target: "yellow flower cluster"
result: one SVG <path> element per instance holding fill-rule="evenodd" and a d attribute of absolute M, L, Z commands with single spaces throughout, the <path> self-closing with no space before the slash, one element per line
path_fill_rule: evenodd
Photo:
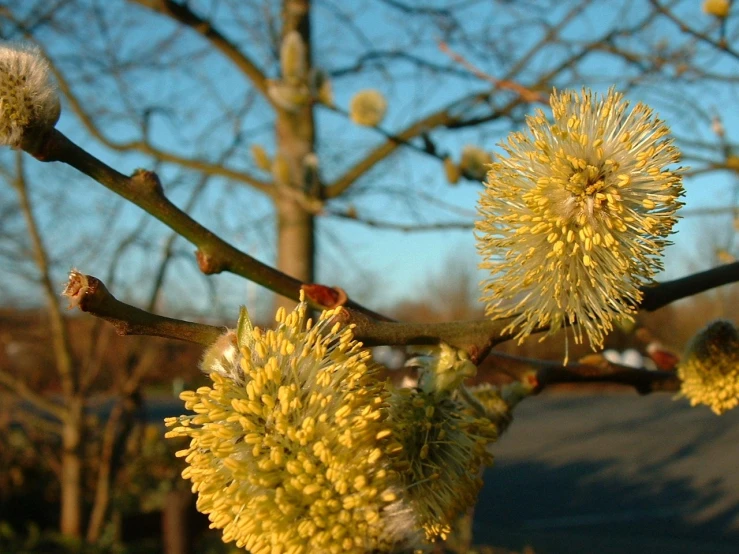
<path fill-rule="evenodd" d="M 705 13 L 721 19 L 728 17 L 731 8 L 731 4 L 730 0 L 704 0 L 702 8 Z"/>
<path fill-rule="evenodd" d="M 182 393 L 186 408 L 195 414 L 167 419 L 168 437 L 189 437 L 190 447 L 177 453 L 190 464 L 183 473 L 198 494 L 197 509 L 209 515 L 213 527 L 223 529 L 223 539 L 256 554 L 302 554 L 312 552 L 386 552 L 401 548 L 412 548 L 448 535 L 455 517 L 473 504 L 481 485 L 481 468 L 493 460 L 486 447 L 498 437 L 494 424 L 477 416 L 455 396 L 463 378 L 476 370 L 465 354 L 445 345 L 422 349 L 420 388 L 389 391 L 389 385 L 379 380 L 369 352 L 353 337 L 352 329 L 333 322 L 340 309 L 323 312 L 315 326 L 306 316 L 307 305 L 302 302 L 292 313 L 278 312 L 276 330 L 263 331 L 252 326 L 244 309 L 236 330 L 225 333 L 206 351 L 201 365 L 214 384 Z"/>
<path fill-rule="evenodd" d="M 528 377 L 524 376 L 523 381 L 517 381 L 501 386 L 496 386 L 485 383 L 467 389 L 473 398 L 467 401 L 472 405 L 471 407 L 478 416 L 482 415 L 494 425 L 499 436 L 505 432 L 513 421 L 513 410 L 522 400 L 528 397 L 533 393 L 535 380 L 534 374 L 531 381 L 527 381 Z"/>
<path fill-rule="evenodd" d="M 337 311 L 324 312 L 315 326 L 306 317 L 307 305 L 301 304 L 293 313 L 277 312 L 278 328 L 264 332 L 252 326 L 243 312 L 237 331 L 225 334 L 206 354 L 203 367 L 213 380 L 213 386 L 182 393 L 186 408 L 196 414 L 167 419 L 168 437 L 190 437 L 190 447 L 177 454 L 186 457 L 189 466 L 183 473 L 198 494 L 197 509 L 209 515 L 213 527 L 223 529 L 223 539 L 256 554 L 327 552 L 363 552 L 389 549 L 395 544 L 405 544 L 414 530 L 404 520 L 408 513 L 399 497 L 398 478 L 387 462 L 401 447 L 394 441 L 386 415 L 387 392 L 365 350 L 353 339 L 352 330 L 330 322 Z"/>
<path fill-rule="evenodd" d="M 492 164 L 478 206 L 477 240 L 483 268 L 491 272 L 482 292 L 487 314 L 496 318 L 512 317 L 509 328 L 521 341 L 536 329 L 548 326 L 550 335 L 567 323 L 572 325 L 576 342 L 581 342 L 584 332 L 593 346 L 602 346 L 604 335 L 611 330 L 615 319 L 633 314 L 642 297 L 641 286 L 649 282 L 661 267 L 660 256 L 676 221 L 675 212 L 682 204 L 677 200 L 683 193 L 680 172 L 669 168 L 679 160 L 679 153 L 668 137 L 669 128 L 643 103 L 630 108 L 621 95 L 612 90 L 603 98 L 586 91 L 579 95 L 569 91 L 552 93 L 553 124 L 539 111 L 527 120 L 528 132 L 514 132 L 502 146 L 507 153 Z"/>
<path fill-rule="evenodd" d="M 485 178 L 489 165 L 492 161 L 490 154 L 478 146 L 472 145 L 465 145 L 462 150 L 459 168 L 463 174 L 474 180 L 481 181 Z"/>
<path fill-rule="evenodd" d="M 401 389 L 394 391 L 390 403 L 390 417 L 395 435 L 403 448 L 399 455 L 393 458 L 395 468 L 402 480 L 402 487 L 418 524 L 424 531 L 427 540 L 446 539 L 457 516 L 475 503 L 482 482 L 480 472 L 483 467 L 492 463 L 492 456 L 487 450 L 487 445 L 498 439 L 496 429 L 490 421 L 475 416 L 447 390 Z"/>
<path fill-rule="evenodd" d="M 681 395 L 688 398 L 692 406 L 703 404 L 709 406 L 713 412 L 719 415 L 739 405 L 739 331 L 730 321 L 718 320 L 711 323 L 694 337 L 688 347 L 685 355 L 678 366 L 678 374 L 681 380 Z"/>
<path fill-rule="evenodd" d="M 387 107 L 387 102 L 382 93 L 374 89 L 361 90 L 353 96 L 350 102 L 349 111 L 350 118 L 355 124 L 365 126 L 376 126 L 383 120 Z"/>

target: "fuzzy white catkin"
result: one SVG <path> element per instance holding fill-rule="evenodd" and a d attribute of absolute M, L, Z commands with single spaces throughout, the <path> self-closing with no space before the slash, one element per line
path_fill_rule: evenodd
<path fill-rule="evenodd" d="M 50 66 L 37 47 L 17 44 L 1 44 L 0 49 L 0 144 L 18 148 L 23 146 L 29 135 L 46 131 L 52 128 L 58 120 L 61 109 L 58 93 L 50 77 Z"/>

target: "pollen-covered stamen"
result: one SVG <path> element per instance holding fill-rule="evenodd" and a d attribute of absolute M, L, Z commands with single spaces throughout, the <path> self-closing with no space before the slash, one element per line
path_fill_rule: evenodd
<path fill-rule="evenodd" d="M 474 504 L 481 485 L 480 470 L 492 462 L 492 456 L 485 448 L 497 439 L 497 430 L 489 420 L 475 417 L 447 391 L 425 391 L 421 389 L 402 389 L 393 392 L 390 401 L 390 419 L 396 437 L 402 448 L 393 462 L 393 467 L 398 473 L 413 511 L 428 540 L 446 539 L 455 517 Z"/>
<path fill-rule="evenodd" d="M 692 406 L 703 404 L 708 405 L 717 416 L 739 405 L 739 331 L 732 322 L 725 320 L 716 320 L 705 327 L 691 340 L 684 356 L 678 366 L 678 375 L 681 380 L 681 394 L 689 399 Z"/>
<path fill-rule="evenodd" d="M 540 326 L 549 325 L 552 334 L 566 322 L 572 323 L 575 340 L 580 342 L 585 332 L 594 346 L 600 345 L 614 318 L 633 314 L 641 297 L 640 286 L 648 282 L 660 267 L 659 257 L 673 226 L 682 191 L 679 173 L 668 169 L 680 156 L 667 137 L 668 129 L 644 105 L 637 105 L 630 111 L 620 95 L 612 91 L 602 100 L 585 91 L 581 96 L 570 92 L 554 93 L 551 100 L 554 122 L 550 124 L 540 111 L 528 119 L 528 133 L 513 133 L 503 147 L 509 155 L 499 157 L 492 167 L 478 208 L 483 219 L 477 224 L 480 251 L 484 259 L 481 266 L 493 272 L 486 284 L 483 298 L 487 303 L 487 313 L 497 318 L 519 314 L 510 327 L 521 339 Z"/>
<path fill-rule="evenodd" d="M 227 332 L 207 352 L 202 364 L 214 384 L 180 395 L 191 415 L 168 419 L 169 437 L 190 437 L 190 447 L 180 452 L 189 465 L 183 473 L 198 493 L 197 510 L 209 515 L 213 527 L 223 529 L 223 539 L 254 552 L 348 552 L 363 553 L 369 550 L 388 550 L 395 544 L 414 546 L 417 532 L 412 512 L 400 496 L 397 475 L 387 467 L 399 449 L 387 420 L 387 392 L 367 351 L 353 338 L 352 329 L 333 322 L 337 310 L 324 311 L 315 325 L 307 316 L 307 305 L 302 302 L 294 312 L 277 311 L 277 329 L 264 331 L 252 326 L 244 309 L 236 330 Z"/>

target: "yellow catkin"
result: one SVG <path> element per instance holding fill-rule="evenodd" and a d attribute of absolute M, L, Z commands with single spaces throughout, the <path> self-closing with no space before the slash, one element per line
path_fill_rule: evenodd
<path fill-rule="evenodd" d="M 51 80 L 49 65 L 37 47 L 15 44 L 0 45 L 0 144 L 22 149 L 35 136 L 42 134 L 54 127 L 60 115 L 61 109 L 57 91 Z"/>
<path fill-rule="evenodd" d="M 350 102 L 349 111 L 350 118 L 354 123 L 364 126 L 376 126 L 383 120 L 387 107 L 387 101 L 379 90 L 370 89 L 360 91 L 353 96 Z"/>
<path fill-rule="evenodd" d="M 724 320 L 718 320 L 711 323 L 692 339 L 683 358 L 678 365 L 678 375 L 681 380 L 681 395 L 688 398 L 692 406 L 703 404 L 708 406 L 718 415 L 736 407 L 739 403 L 739 332 L 732 322 Z"/>
<path fill-rule="evenodd" d="M 642 296 L 640 289 L 661 269 L 661 255 L 673 228 L 683 192 L 680 169 L 673 168 L 680 154 L 668 137 L 669 129 L 642 103 L 631 108 L 622 95 L 612 89 L 603 97 L 590 92 L 554 91 L 550 100 L 554 119 L 551 123 L 540 110 L 527 119 L 527 131 L 512 133 L 501 146 L 506 153 L 491 164 L 478 206 L 477 245 L 483 260 L 480 267 L 490 272 L 482 293 L 488 315 L 496 319 L 514 316 L 509 328 L 520 341 L 535 330 L 548 324 L 551 335 L 569 323 L 577 343 L 586 335 L 593 348 L 599 347 L 616 319 L 632 317 Z"/>
<path fill-rule="evenodd" d="M 223 540 L 247 547 L 253 552 L 348 552 L 387 551 L 398 545 L 414 547 L 417 527 L 401 495 L 398 474 L 387 467 L 396 452 L 392 429 L 387 416 L 388 390 L 378 378 L 378 369 L 347 329 L 332 323 L 335 312 L 324 312 L 314 326 L 307 316 L 307 304 L 301 303 L 292 313 L 279 312 L 275 329 L 266 332 L 252 326 L 244 309 L 236 331 L 229 331 L 205 353 L 203 369 L 212 379 L 212 385 L 183 393 L 182 397 L 196 414 L 167 419 L 168 437 L 189 437 L 190 447 L 179 453 L 189 464 L 183 475 L 198 493 L 197 508 L 208 515 L 212 526 L 223 530 Z"/>

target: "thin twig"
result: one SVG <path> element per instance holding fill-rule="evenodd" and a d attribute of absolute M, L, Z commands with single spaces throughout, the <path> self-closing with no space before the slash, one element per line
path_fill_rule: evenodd
<path fill-rule="evenodd" d="M 439 49 L 446 54 L 453 60 L 465 68 L 477 77 L 494 85 L 497 89 L 510 90 L 516 93 L 525 101 L 529 103 L 537 103 L 546 104 L 549 97 L 542 94 L 531 90 L 511 80 L 504 80 L 498 79 L 486 73 L 471 63 L 461 55 L 455 52 L 443 41 L 439 41 Z"/>
<path fill-rule="evenodd" d="M 15 377 L 4 370 L 0 369 L 0 385 L 2 385 L 19 397 L 28 402 L 34 407 L 52 415 L 62 422 L 67 416 L 67 412 L 64 406 L 58 404 L 42 396 L 27 387 L 25 382 Z"/>
<path fill-rule="evenodd" d="M 11 182 L 18 195 L 19 203 L 31 242 L 34 261 L 39 271 L 41 284 L 46 301 L 50 327 L 50 340 L 53 349 L 56 368 L 59 374 L 63 393 L 68 397 L 75 393 L 79 384 L 79 372 L 73 361 L 68 331 L 61 312 L 56 291 L 51 281 L 49 258 L 34 215 L 28 195 L 22 152 L 18 151 L 15 156 L 16 164 L 16 177 Z"/>
<path fill-rule="evenodd" d="M 651 312 L 678 300 L 715 288 L 732 283 L 739 282 L 739 261 L 720 266 L 698 273 L 670 281 L 659 283 L 653 286 L 643 288 L 644 296 L 639 309 Z"/>
<path fill-rule="evenodd" d="M 677 25 L 681 31 L 686 33 L 703 42 L 712 46 L 718 50 L 722 51 L 739 60 L 739 52 L 731 49 L 725 39 L 721 39 L 720 41 L 716 41 L 704 33 L 698 31 L 676 16 L 666 7 L 661 4 L 658 0 L 650 0 L 650 2 L 656 10 Z"/>
<path fill-rule="evenodd" d="M 610 362 L 602 356 L 597 354 L 589 356 L 580 361 L 564 366 L 560 363 L 535 359 L 524 358 L 498 352 L 491 352 L 490 357 L 500 359 L 503 363 L 498 364 L 506 374 L 518 380 L 522 380 L 526 374 L 535 374 L 535 392 L 538 393 L 551 386 L 563 384 L 616 384 L 630 387 L 640 394 L 646 394 L 658 392 L 677 392 L 680 388 L 680 380 L 674 371 L 655 371 L 627 366 Z"/>
<path fill-rule="evenodd" d="M 29 152 L 41 161 L 58 161 L 68 164 L 151 214 L 198 248 L 196 255 L 199 267 L 206 275 L 227 271 L 244 277 L 278 294 L 297 301 L 305 283 L 259 261 L 231 245 L 200 224 L 172 203 L 165 195 L 157 174 L 151 171 L 139 170 L 130 177 L 125 176 L 90 154 L 73 142 L 55 128 Z M 389 320 L 384 316 L 372 311 L 347 298 L 346 306 L 380 320 Z"/>
<path fill-rule="evenodd" d="M 92 276 L 84 275 L 74 270 L 70 274 L 68 283 L 62 295 L 70 299 L 70 307 L 77 307 L 81 310 L 112 323 L 119 335 L 147 335 L 164 337 L 207 345 L 212 344 L 223 332 L 222 328 L 209 325 L 178 320 L 153 314 L 121 302 L 114 297 L 100 280 Z"/>

